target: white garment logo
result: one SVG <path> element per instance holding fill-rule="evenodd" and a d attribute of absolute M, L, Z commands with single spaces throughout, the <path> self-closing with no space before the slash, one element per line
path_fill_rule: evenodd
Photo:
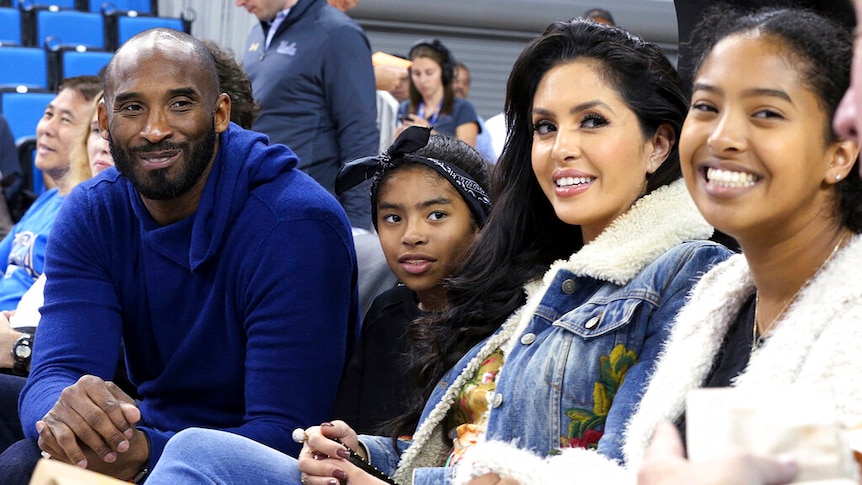
<path fill-rule="evenodd" d="M 281 41 L 277 49 L 277 53 L 292 56 L 296 54 L 296 42 L 289 43 L 286 41 Z"/>

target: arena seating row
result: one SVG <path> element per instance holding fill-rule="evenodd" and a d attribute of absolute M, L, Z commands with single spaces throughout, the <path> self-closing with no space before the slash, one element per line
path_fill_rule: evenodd
<path fill-rule="evenodd" d="M 32 164 L 35 142 L 35 128 L 47 105 L 54 96 L 61 80 L 67 77 L 98 74 L 107 63 L 118 46 L 137 33 L 155 27 L 164 27 L 190 32 L 192 19 L 158 17 L 156 0 L 0 0 L 0 111 L 7 120 L 15 138 L 22 167 L 22 176 L 37 195 L 44 189 L 41 174 Z"/>

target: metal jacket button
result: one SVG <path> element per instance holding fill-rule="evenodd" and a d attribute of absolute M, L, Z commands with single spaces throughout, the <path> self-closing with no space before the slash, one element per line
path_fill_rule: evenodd
<path fill-rule="evenodd" d="M 520 342 L 525 345 L 528 345 L 534 342 L 536 338 L 535 334 L 531 333 L 526 333 L 528 334 L 525 334 L 521 337 Z"/>
<path fill-rule="evenodd" d="M 585 328 L 587 329 L 591 329 L 595 327 L 598 323 L 600 319 L 600 316 L 594 316 L 585 323 Z"/>
<path fill-rule="evenodd" d="M 571 279 L 567 279 L 562 282 L 562 289 L 563 293 L 568 294 L 573 294 L 575 290 L 576 286 L 576 284 L 575 280 Z"/>
<path fill-rule="evenodd" d="M 496 393 L 493 398 L 491 403 L 493 408 L 497 408 L 501 406 L 503 402 L 503 395 L 499 393 Z"/>

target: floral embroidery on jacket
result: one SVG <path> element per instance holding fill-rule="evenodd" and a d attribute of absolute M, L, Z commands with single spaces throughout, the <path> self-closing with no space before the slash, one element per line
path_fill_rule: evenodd
<path fill-rule="evenodd" d="M 609 355 L 600 356 L 600 380 L 594 384 L 593 395 L 593 409 L 571 408 L 566 410 L 566 415 L 570 419 L 567 436 L 560 436 L 560 447 L 596 448 L 599 440 L 603 435 L 603 429 L 606 418 L 614 398 L 627 372 L 637 361 L 637 355 L 632 351 L 626 349 L 621 343 L 613 348 Z"/>

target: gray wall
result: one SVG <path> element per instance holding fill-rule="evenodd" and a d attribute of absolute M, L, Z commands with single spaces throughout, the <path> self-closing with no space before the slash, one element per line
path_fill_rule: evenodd
<path fill-rule="evenodd" d="M 673 60 L 676 55 L 676 23 L 672 0 L 596 0 L 590 1 L 546 0 L 362 0 L 349 14 L 366 30 L 373 50 L 404 54 L 415 41 L 421 38 L 436 37 L 449 47 L 457 59 L 470 67 L 473 80 L 470 99 L 483 117 L 487 118 L 502 111 L 506 81 L 510 68 L 526 42 L 538 35 L 552 21 L 574 17 L 595 6 L 600 6 L 611 11 L 619 25 L 659 44 Z M 191 31 L 196 37 L 212 39 L 240 55 L 245 46 L 245 38 L 256 19 L 229 0 L 159 0 L 160 15 L 177 16 L 191 8 L 197 14 Z"/>

